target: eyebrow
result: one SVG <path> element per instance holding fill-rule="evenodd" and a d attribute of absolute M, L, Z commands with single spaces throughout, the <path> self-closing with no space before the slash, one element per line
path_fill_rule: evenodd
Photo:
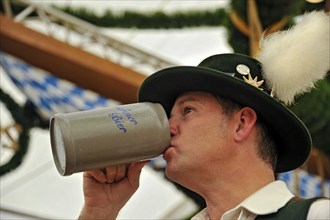
<path fill-rule="evenodd" d="M 179 98 L 181 97 L 178 98 L 180 101 L 176 104 L 181 105 L 185 103 L 186 102 L 193 101 L 197 102 L 195 101 L 199 101 L 194 98 L 190 96 L 186 96 L 188 97 Z M 181 99 L 183 100 L 180 100 Z"/>
<path fill-rule="evenodd" d="M 184 103 L 192 101 L 193 102 L 197 102 L 198 100 L 190 96 L 184 97 L 186 96 L 181 96 L 180 98 L 180 96 L 176 99 L 180 101 L 178 102 L 177 103 L 178 106 L 182 106 Z M 172 111 L 171 110 L 170 117 L 171 118 L 173 114 L 172 115 Z"/>

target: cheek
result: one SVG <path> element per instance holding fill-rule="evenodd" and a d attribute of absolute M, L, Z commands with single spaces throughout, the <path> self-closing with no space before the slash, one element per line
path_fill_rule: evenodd
<path fill-rule="evenodd" d="M 214 152 L 217 148 L 221 148 L 221 147 L 226 139 L 227 135 L 227 129 L 224 123 L 221 123 L 221 120 L 218 118 L 210 118 L 206 121 L 204 117 L 203 120 L 197 120 L 191 123 L 189 127 L 185 127 L 187 132 L 183 132 L 185 137 L 185 141 L 189 141 L 189 149 L 193 149 L 200 154 L 204 152 L 210 152 L 208 151 Z"/>

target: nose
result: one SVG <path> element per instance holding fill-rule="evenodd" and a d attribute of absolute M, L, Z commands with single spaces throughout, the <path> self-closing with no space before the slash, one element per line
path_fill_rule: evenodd
<path fill-rule="evenodd" d="M 177 124 L 174 119 L 174 117 L 172 117 L 169 119 L 169 123 L 170 133 L 172 137 L 176 135 L 178 132 L 178 128 Z"/>

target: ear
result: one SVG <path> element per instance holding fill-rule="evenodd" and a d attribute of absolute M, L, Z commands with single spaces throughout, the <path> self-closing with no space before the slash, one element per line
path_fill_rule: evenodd
<path fill-rule="evenodd" d="M 245 107 L 243 108 L 235 114 L 235 123 L 236 128 L 234 136 L 235 141 L 240 142 L 244 141 L 245 140 L 250 136 L 255 124 L 256 124 L 257 116 L 256 112 L 251 108 L 247 107 Z"/>

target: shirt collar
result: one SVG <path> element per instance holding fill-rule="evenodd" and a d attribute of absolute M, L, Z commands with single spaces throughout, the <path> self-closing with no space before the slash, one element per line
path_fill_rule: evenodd
<path fill-rule="evenodd" d="M 239 206 L 243 207 L 249 211 L 258 215 L 262 215 L 274 213 L 284 206 L 294 196 L 289 190 L 286 185 L 283 181 L 276 181 L 267 185 L 256 192 L 243 201 Z"/>
<path fill-rule="evenodd" d="M 289 190 L 286 185 L 283 181 L 278 180 L 271 183 L 262 188 L 247 198 L 241 203 L 237 206 L 231 210 L 227 211 L 224 215 L 229 215 L 236 211 L 241 210 L 243 208 L 254 214 L 258 215 L 262 215 L 274 213 L 284 206 L 294 196 Z M 207 207 L 192 218 L 193 219 L 209 219 L 207 212 Z"/>

